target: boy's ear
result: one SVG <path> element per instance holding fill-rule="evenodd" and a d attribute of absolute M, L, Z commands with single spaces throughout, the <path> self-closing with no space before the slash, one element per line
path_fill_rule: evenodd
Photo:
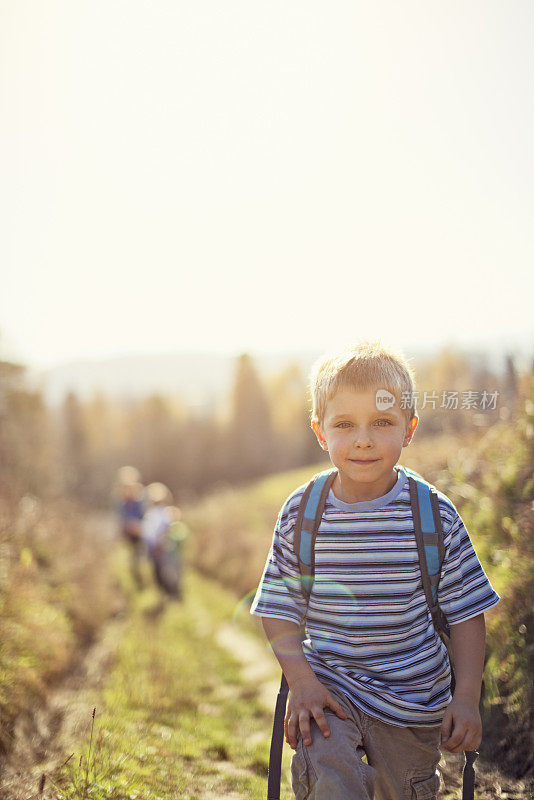
<path fill-rule="evenodd" d="M 320 445 L 324 450 L 328 450 L 328 445 L 323 431 L 320 426 L 318 421 L 314 419 L 311 424 L 314 432 L 318 441 Z"/>
<path fill-rule="evenodd" d="M 409 445 L 412 439 L 418 424 L 419 420 L 418 416 L 414 415 L 411 420 L 408 424 L 407 431 L 405 435 L 403 443 L 403 448 Z"/>

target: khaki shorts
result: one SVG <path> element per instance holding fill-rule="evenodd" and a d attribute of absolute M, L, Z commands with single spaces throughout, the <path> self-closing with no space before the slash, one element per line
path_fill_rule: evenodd
<path fill-rule="evenodd" d="M 426 727 L 400 727 L 386 724 L 360 710 L 338 689 L 328 685 L 328 689 L 341 704 L 349 717 L 343 721 L 329 708 L 324 709 L 330 730 L 330 737 L 324 737 L 314 719 L 310 719 L 312 744 L 305 747 L 299 730 L 297 747 L 291 762 L 292 785 L 296 800 L 385 800 L 436 800 L 440 785 L 440 778 L 437 769 L 440 758 L 440 726 Z"/>

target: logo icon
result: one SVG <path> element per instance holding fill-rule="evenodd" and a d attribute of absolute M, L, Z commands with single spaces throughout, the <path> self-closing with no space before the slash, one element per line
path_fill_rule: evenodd
<path fill-rule="evenodd" d="M 376 393 L 376 406 L 379 411 L 384 411 L 392 407 L 395 403 L 395 396 L 385 389 L 379 389 Z"/>

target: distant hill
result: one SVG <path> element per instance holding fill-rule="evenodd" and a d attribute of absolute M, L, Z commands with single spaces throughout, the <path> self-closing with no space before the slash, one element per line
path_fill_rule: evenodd
<path fill-rule="evenodd" d="M 230 355 L 199 352 L 184 352 L 172 354 L 146 354 L 118 356 L 105 359 L 83 359 L 71 361 L 40 372 L 30 371 L 34 381 L 42 390 L 47 401 L 53 405 L 59 404 L 68 392 L 73 391 L 82 399 L 90 398 L 98 391 L 113 399 L 135 399 L 155 393 L 180 396 L 186 404 L 207 409 L 215 407 L 227 397 L 232 385 L 237 355 Z M 320 353 L 319 351 L 258 354 L 250 353 L 260 373 L 265 376 L 277 373 L 289 365 L 298 363 L 306 374 Z M 487 351 L 479 349 L 468 352 L 463 348 L 461 352 L 475 363 L 482 361 L 499 373 L 503 367 L 506 348 L 489 347 Z M 423 361 L 438 355 L 440 348 L 435 345 L 404 346 L 404 352 L 411 358 Z M 524 362 L 532 365 L 532 356 Z"/>
<path fill-rule="evenodd" d="M 236 360 L 236 356 L 201 353 L 179 353 L 175 354 L 120 356 L 108 359 L 72 361 L 34 375 L 34 379 L 42 387 L 46 400 L 53 405 L 59 403 L 69 391 L 73 391 L 81 398 L 88 398 L 100 391 L 110 398 L 133 399 L 156 393 L 179 396 L 189 405 L 208 408 L 215 406 L 228 395 L 232 385 Z M 298 363 L 304 370 L 308 370 L 318 353 L 272 354 L 252 356 L 260 373 L 265 375 L 275 373 L 292 363 Z"/>

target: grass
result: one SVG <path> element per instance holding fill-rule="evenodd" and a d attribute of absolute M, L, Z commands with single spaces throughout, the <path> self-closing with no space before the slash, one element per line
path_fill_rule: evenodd
<path fill-rule="evenodd" d="M 213 642 L 217 624 L 239 619 L 239 627 L 250 632 L 256 628 L 256 620 L 239 613 L 235 596 L 190 571 L 186 578 L 184 604 L 169 602 L 162 608 L 155 589 L 148 589 L 131 599 L 131 607 L 113 669 L 102 692 L 101 707 L 97 709 L 94 744 L 91 753 L 87 748 L 53 776 L 57 797 L 66 800 L 127 800 L 153 800 L 179 797 L 188 800 L 236 795 L 253 800 L 265 797 L 272 710 L 265 709 L 259 697 L 258 687 L 243 679 L 238 659 Z M 273 658 L 273 675 L 278 674 Z M 272 658 L 266 649 L 265 658 Z"/>
<path fill-rule="evenodd" d="M 0 519 L 0 747 L 7 752 L 11 746 L 15 719 L 45 699 L 50 687 L 71 669 L 83 650 L 109 615 L 117 599 L 106 568 L 106 550 L 94 528 L 80 512 L 67 502 L 44 503 L 34 498 L 24 497 L 17 503 L 2 501 Z"/>
<path fill-rule="evenodd" d="M 269 476 L 246 487 L 224 489 L 210 495 L 197 505 L 186 510 L 186 520 L 192 532 L 188 545 L 188 559 L 203 574 L 216 580 L 241 596 L 246 596 L 256 586 L 263 569 L 274 526 L 281 504 L 292 490 L 308 480 L 310 476 L 328 466 L 325 462 L 316 465 Z"/>
<path fill-rule="evenodd" d="M 65 800 L 128 800 L 240 798 L 264 798 L 273 709 L 264 709 L 257 686 L 242 676 L 238 660 L 213 640 L 217 625 L 235 620 L 248 632 L 259 631 L 257 621 L 248 615 L 246 601 L 261 576 L 279 507 L 290 492 L 327 464 L 323 463 L 269 477 L 249 487 L 217 493 L 186 513 L 192 531 L 188 556 L 203 575 L 188 571 L 184 604 L 169 603 L 162 607 L 154 587 L 137 595 L 129 581 L 125 548 L 119 548 L 115 573 L 130 604 L 116 658 L 101 695 L 93 728 L 89 707 L 86 743 L 52 776 L 43 791 Z M 529 762 L 528 713 L 533 659 L 531 604 L 532 535 L 516 509 L 532 502 L 533 481 L 530 457 L 534 427 L 533 408 L 513 426 L 497 425 L 471 441 L 424 440 L 403 452 L 402 463 L 415 468 L 452 498 L 462 515 L 494 587 L 505 595 L 490 623 L 489 701 L 498 712 L 492 728 L 525 743 L 525 762 Z M 90 537 L 78 537 L 79 519 L 38 509 L 29 516 L 14 512 L 0 550 L 0 729 L 5 732 L 18 712 L 30 706 L 69 666 L 76 651 L 106 617 L 112 604 L 107 571 L 96 564 Z M 290 752 L 285 748 L 282 797 L 292 797 L 287 781 Z M 500 742 L 495 743 L 495 757 L 502 758 Z M 273 659 L 273 678 L 280 673 Z"/>
<path fill-rule="evenodd" d="M 220 624 L 234 622 L 240 631 L 259 636 L 260 624 L 237 601 L 233 594 L 194 572 L 187 574 L 184 605 L 169 603 L 162 609 L 157 593 L 151 588 L 131 599 L 131 606 L 113 669 L 103 689 L 93 731 L 89 708 L 85 742 L 49 780 L 47 790 L 55 800 L 197 800 L 218 800 L 222 797 L 235 800 L 265 800 L 269 748 L 274 704 L 266 709 L 259 698 L 259 686 L 242 676 L 237 654 L 233 655 L 215 644 L 213 635 Z M 284 800 L 294 797 L 289 782 L 292 751 L 286 746 L 283 754 L 281 796 Z M 280 675 L 273 656 L 265 649 L 265 659 L 272 659 L 274 679 Z M 444 797 L 458 799 L 460 790 L 449 788 Z"/>

